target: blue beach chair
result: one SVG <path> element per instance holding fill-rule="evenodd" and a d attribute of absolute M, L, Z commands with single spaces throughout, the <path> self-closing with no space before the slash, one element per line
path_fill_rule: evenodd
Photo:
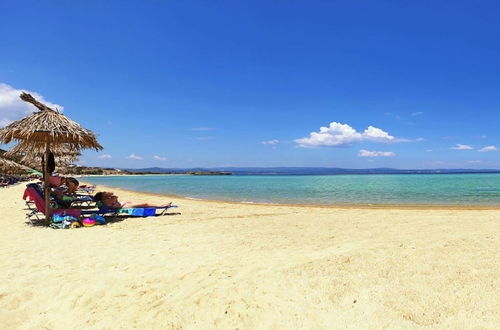
<path fill-rule="evenodd" d="M 171 205 L 164 207 L 159 207 L 137 208 L 120 208 L 116 209 L 105 206 L 102 202 L 96 202 L 98 209 L 98 213 L 102 215 L 114 215 L 136 217 L 141 217 L 160 216 L 167 215 L 167 210 L 171 208 L 177 208 L 177 205 Z M 158 214 L 157 211 L 162 211 Z M 180 214 L 179 212 L 175 214 Z"/>

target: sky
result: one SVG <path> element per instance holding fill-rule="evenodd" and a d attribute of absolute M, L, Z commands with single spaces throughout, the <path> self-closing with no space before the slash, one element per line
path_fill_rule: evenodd
<path fill-rule="evenodd" d="M 95 133 L 105 150 L 84 152 L 78 163 L 82 165 L 127 168 L 161 167 L 170 168 L 203 167 L 255 167 L 292 166 L 362 168 L 387 167 L 405 169 L 442 168 L 500 169 L 500 19 L 500 3 L 496 1 L 295 1 L 291 0 L 243 1 L 174 1 L 158 0 L 126 1 L 31 0 L 33 1 L 0 1 L 0 128 L 36 110 L 18 99 L 20 91 L 27 91 Z"/>

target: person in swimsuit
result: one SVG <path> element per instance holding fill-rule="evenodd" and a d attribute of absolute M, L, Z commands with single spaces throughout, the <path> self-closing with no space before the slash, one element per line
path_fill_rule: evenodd
<path fill-rule="evenodd" d="M 94 201 L 97 203 L 101 203 L 105 206 L 112 209 L 117 209 L 126 207 L 129 208 L 166 208 L 171 206 L 171 203 L 163 204 L 162 205 L 146 203 L 133 203 L 129 202 L 121 203 L 118 201 L 118 197 L 111 192 L 98 192 L 94 197 Z"/>

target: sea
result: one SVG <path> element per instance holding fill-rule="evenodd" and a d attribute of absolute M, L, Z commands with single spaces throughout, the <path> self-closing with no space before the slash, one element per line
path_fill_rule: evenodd
<path fill-rule="evenodd" d="M 358 175 L 228 175 L 220 176 L 178 175 L 151 175 L 87 176 L 82 180 L 95 184 L 121 188 L 137 191 L 179 196 L 196 199 L 229 201 L 251 203 L 328 205 L 441 205 L 464 206 L 500 206 L 500 174 L 390 174 Z"/>

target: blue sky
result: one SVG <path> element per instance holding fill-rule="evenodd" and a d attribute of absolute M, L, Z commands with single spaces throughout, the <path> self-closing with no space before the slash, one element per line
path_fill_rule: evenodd
<path fill-rule="evenodd" d="M 104 152 L 85 152 L 79 163 L 87 165 L 119 167 L 316 166 L 355 168 L 387 167 L 404 168 L 500 168 L 500 79 L 500 23 L 497 16 L 500 6 L 496 1 L 119 1 L 36 1 L 0 1 L 0 124 L 4 125 L 29 113 L 31 109 L 17 100 L 16 93 L 25 90 L 58 107 L 69 117 L 97 133 Z"/>

